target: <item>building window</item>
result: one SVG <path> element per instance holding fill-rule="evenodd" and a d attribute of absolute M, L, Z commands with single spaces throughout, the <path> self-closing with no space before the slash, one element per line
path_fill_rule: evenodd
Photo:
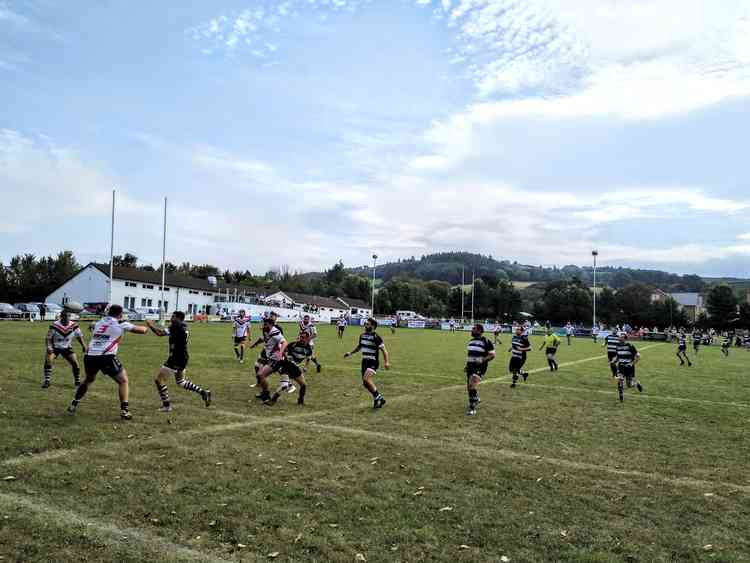
<path fill-rule="evenodd" d="M 127 282 L 126 280 L 125 285 L 127 287 L 137 287 L 137 284 L 133 282 Z"/>
<path fill-rule="evenodd" d="M 142 287 L 145 289 L 153 289 L 154 287 L 153 285 L 147 284 L 142 284 Z"/>
<path fill-rule="evenodd" d="M 170 291 L 170 288 L 165 286 L 164 289 L 164 291 Z"/>
<path fill-rule="evenodd" d="M 147 306 L 150 307 L 152 306 L 152 299 L 147 299 Z"/>
<path fill-rule="evenodd" d="M 164 301 L 164 310 L 165 312 L 168 311 L 168 301 Z"/>
<path fill-rule="evenodd" d="M 200 293 L 199 291 L 189 290 L 189 294 L 199 295 Z"/>
<path fill-rule="evenodd" d="M 146 300 L 147 299 L 143 298 L 141 300 L 141 307 L 145 307 L 146 305 Z"/>
<path fill-rule="evenodd" d="M 211 297 L 212 295 L 212 294 L 207 292 L 203 292 L 204 297 L 205 296 L 207 296 Z"/>

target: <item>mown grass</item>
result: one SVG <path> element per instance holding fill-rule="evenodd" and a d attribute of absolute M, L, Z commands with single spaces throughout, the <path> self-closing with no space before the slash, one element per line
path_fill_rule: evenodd
<path fill-rule="evenodd" d="M 379 372 L 378 382 L 389 403 L 377 412 L 359 382 L 358 359 L 343 360 L 343 353 L 353 348 L 358 328 L 350 327 L 341 343 L 330 327 L 321 327 L 318 349 L 325 371 L 310 375 L 306 408 L 298 408 L 292 395 L 270 409 L 253 401 L 252 354 L 241 367 L 233 358 L 228 325 L 192 325 L 190 378 L 214 390 L 215 406 L 205 410 L 197 396 L 170 386 L 175 412 L 161 415 L 152 376 L 165 356 L 165 339 L 128 335 L 120 356 L 130 372 L 133 422 L 119 422 L 115 386 L 105 377 L 97 381 L 74 418 L 63 413 L 74 389 L 66 364 L 56 363 L 52 389 L 40 390 L 43 325 L 0 324 L 1 475 L 16 478 L 0 482 L 0 556 L 9 561 L 267 560 L 276 552 L 276 561 L 354 561 L 359 553 L 368 561 L 548 561 L 750 561 L 750 473 L 747 469 L 750 392 L 746 384 L 750 354 L 738 349 L 723 359 L 717 347 L 702 349 L 693 368 L 679 368 L 672 345 L 644 343 L 640 371 L 645 394 L 629 392 L 624 404 L 618 404 L 601 348 L 584 338 L 560 349 L 560 372 L 538 371 L 516 389 L 508 388 L 507 351 L 503 345 L 481 388 L 482 405 L 476 418 L 466 418 L 463 366 L 466 335 L 417 330 L 382 333 L 392 355 L 393 370 Z M 545 368 L 543 353 L 535 351 L 528 362 L 531 370 Z"/>

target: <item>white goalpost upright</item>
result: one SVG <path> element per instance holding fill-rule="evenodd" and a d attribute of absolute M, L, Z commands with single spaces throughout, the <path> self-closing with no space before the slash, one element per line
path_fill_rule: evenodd
<path fill-rule="evenodd" d="M 115 219 L 115 204 L 116 190 L 112 189 L 111 223 L 111 236 L 110 243 L 109 280 L 108 303 L 110 306 L 112 303 L 113 272 L 114 233 Z"/>
<path fill-rule="evenodd" d="M 164 200 L 163 234 L 162 257 L 161 287 L 160 290 L 161 295 L 160 308 L 160 322 L 164 324 L 166 313 L 165 301 L 164 297 L 165 287 L 166 249 L 166 240 L 167 218 L 167 198 L 165 195 Z"/>

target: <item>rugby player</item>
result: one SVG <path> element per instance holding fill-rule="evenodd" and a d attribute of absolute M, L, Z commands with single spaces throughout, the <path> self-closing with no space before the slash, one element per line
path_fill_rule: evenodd
<path fill-rule="evenodd" d="M 239 315 L 233 318 L 233 336 L 235 356 L 240 363 L 244 363 L 244 351 L 246 343 L 250 333 L 251 321 L 250 317 L 246 315 L 245 309 L 239 311 Z"/>
<path fill-rule="evenodd" d="M 312 355 L 306 359 L 306 368 L 311 360 L 316 365 L 316 372 L 319 374 L 322 368 L 315 355 L 315 341 L 318 335 L 317 330 L 310 316 L 306 314 L 299 324 L 300 334 L 306 333 L 308 336 L 309 345 L 313 351 Z"/>
<path fill-rule="evenodd" d="M 687 348 L 687 338 L 683 330 L 681 330 L 678 335 L 678 349 L 676 355 L 680 361 L 680 365 L 684 365 L 686 361 L 690 368 L 692 364 L 686 352 Z"/>
<path fill-rule="evenodd" d="M 607 355 L 608 363 L 610 367 L 613 378 L 617 377 L 617 368 L 613 361 L 617 356 L 617 348 L 619 344 L 619 338 L 616 333 L 612 331 L 605 338 L 602 346 L 607 348 Z"/>
<path fill-rule="evenodd" d="M 61 356 L 70 364 L 74 379 L 74 384 L 77 388 L 80 383 L 80 366 L 72 345 L 74 337 L 80 344 L 85 355 L 86 346 L 82 333 L 78 324 L 69 320 L 69 312 L 63 308 L 59 320 L 50 325 L 46 338 L 46 353 L 44 367 L 44 377 L 41 389 L 47 389 L 51 386 L 52 366 L 52 361 Z"/>
<path fill-rule="evenodd" d="M 372 407 L 377 409 L 381 408 L 386 404 L 386 400 L 378 390 L 373 380 L 379 367 L 379 359 L 381 350 L 384 358 L 384 367 L 386 370 L 390 368 L 390 357 L 382 339 L 376 332 L 378 324 L 374 318 L 369 318 L 366 322 L 364 332 L 361 333 L 357 347 L 351 352 L 345 353 L 344 358 L 348 358 L 352 355 L 360 351 L 362 352 L 361 373 L 363 385 L 368 392 L 372 395 L 374 402 Z"/>
<path fill-rule="evenodd" d="M 618 339 L 617 356 L 612 362 L 616 364 L 618 373 L 617 377 L 618 381 L 618 394 L 620 402 L 624 402 L 624 389 L 626 385 L 630 388 L 636 387 L 639 392 L 643 392 L 643 388 L 641 384 L 637 379 L 635 373 L 635 367 L 640 359 L 640 355 L 635 346 L 627 341 L 627 336 L 625 332 L 619 332 Z"/>
<path fill-rule="evenodd" d="M 693 345 L 694 353 L 697 357 L 699 350 L 699 348 L 702 342 L 703 338 L 702 334 L 699 329 L 695 329 L 692 334 Z"/>
<path fill-rule="evenodd" d="M 509 365 L 509 370 L 512 375 L 511 389 L 515 387 L 520 375 L 525 382 L 528 377 L 529 373 L 522 370 L 527 358 L 527 352 L 531 350 L 531 346 L 528 338 L 524 333 L 524 327 L 517 324 L 516 329 L 511 341 L 511 347 L 509 351 L 511 354 Z"/>
<path fill-rule="evenodd" d="M 75 414 L 79 404 L 100 371 L 114 380 L 118 385 L 118 391 L 120 403 L 120 417 L 124 420 L 131 420 L 132 416 L 129 410 L 129 382 L 127 372 L 117 357 L 119 346 L 125 332 L 130 332 L 136 334 L 145 334 L 149 331 L 145 326 L 135 325 L 128 322 L 121 322 L 123 309 L 120 305 L 114 304 L 109 307 L 105 317 L 96 322 L 92 329 L 92 337 L 84 357 L 84 363 L 85 379 L 76 389 L 75 395 L 68 408 L 69 414 Z"/>
<path fill-rule="evenodd" d="M 181 311 L 175 311 L 172 315 L 169 328 L 162 329 L 154 325 L 152 321 L 146 320 L 147 327 L 158 337 L 169 336 L 169 355 L 167 359 L 162 365 L 155 378 L 155 383 L 162 405 L 158 411 L 163 412 L 171 412 L 172 408 L 166 382 L 167 378 L 174 376 L 177 385 L 188 391 L 192 391 L 200 395 L 207 408 L 211 403 L 211 391 L 202 388 L 184 377 L 189 357 L 188 348 L 189 331 L 184 321 L 186 315 Z"/>
<path fill-rule="evenodd" d="M 733 338 L 731 333 L 726 333 L 723 341 L 721 347 L 721 351 L 724 356 L 728 357 Z"/>
<path fill-rule="evenodd" d="M 310 343 L 309 334 L 306 332 L 300 332 L 297 340 L 287 346 L 285 357 L 281 364 L 280 371 L 299 385 L 299 395 L 297 401 L 298 406 L 304 406 L 304 401 L 306 393 L 306 382 L 305 377 L 306 369 L 301 365 L 312 357 L 313 351 Z M 269 406 L 275 404 L 284 390 L 286 390 L 282 383 L 270 399 L 265 400 L 263 403 Z"/>
<path fill-rule="evenodd" d="M 567 345 L 571 345 L 571 339 L 574 333 L 574 328 L 570 321 L 568 321 L 568 322 L 565 326 L 565 332 L 567 341 Z"/>
<path fill-rule="evenodd" d="M 346 327 L 348 323 L 344 315 L 341 315 L 338 320 L 337 323 L 337 335 L 339 340 L 343 339 L 344 332 Z"/>
<path fill-rule="evenodd" d="M 272 399 L 269 390 L 268 379 L 273 373 L 278 372 L 283 366 L 282 362 L 288 343 L 284 337 L 283 333 L 275 323 L 275 316 L 270 314 L 263 321 L 262 337 L 255 341 L 249 348 L 253 348 L 262 343 L 264 348 L 258 363 L 259 367 L 256 375 L 258 384 L 261 388 L 261 392 L 255 398 L 265 401 Z M 288 375 L 286 379 L 288 382 Z"/>
<path fill-rule="evenodd" d="M 468 405 L 466 412 L 467 416 L 472 416 L 476 415 L 476 410 L 481 400 L 478 393 L 478 386 L 487 370 L 489 362 L 495 359 L 496 354 L 493 344 L 487 338 L 483 336 L 484 328 L 482 324 L 477 323 L 472 327 L 471 336 L 467 349 L 467 361 L 465 369 L 467 379 Z"/>

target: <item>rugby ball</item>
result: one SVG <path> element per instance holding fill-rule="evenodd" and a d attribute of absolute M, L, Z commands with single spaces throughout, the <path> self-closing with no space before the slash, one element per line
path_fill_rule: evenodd
<path fill-rule="evenodd" d="M 74 301 L 70 301 L 64 305 L 64 309 L 68 311 L 69 312 L 76 313 L 80 313 L 85 308 L 79 303 Z"/>

